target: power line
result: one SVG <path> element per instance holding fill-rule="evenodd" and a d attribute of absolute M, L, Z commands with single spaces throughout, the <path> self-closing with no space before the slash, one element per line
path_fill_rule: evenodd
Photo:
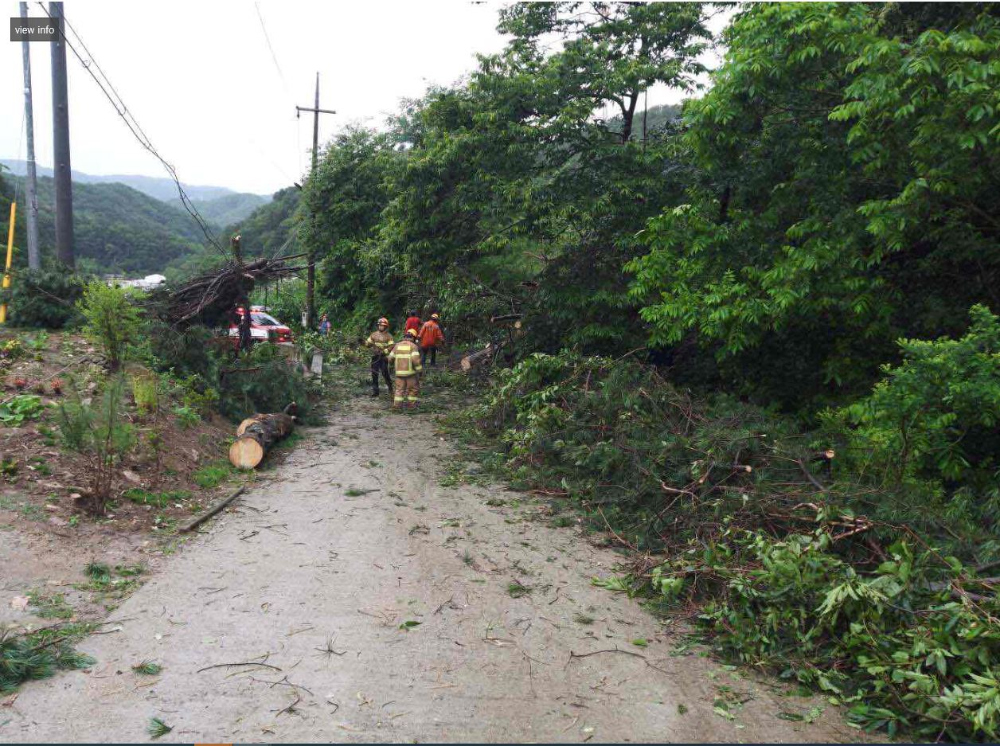
<path fill-rule="evenodd" d="M 291 95 L 286 81 L 274 50 L 266 28 L 266 25 L 260 10 L 259 0 L 255 0 L 255 10 L 261 26 L 264 37 L 272 59 L 282 82 L 286 95 Z"/>
<path fill-rule="evenodd" d="M 89 62 L 85 60 L 72 42 L 66 36 L 65 41 L 82 66 L 95 81 L 108 100 L 142 147 L 152 154 L 164 167 L 177 187 L 181 202 L 185 209 L 196 222 L 210 244 L 228 261 L 230 257 L 228 252 L 219 244 L 211 233 L 207 225 L 181 184 L 174 167 L 161 156 L 129 110 L 106 74 L 101 68 L 80 35 L 64 16 L 63 20 L 87 55 Z M 47 16 L 52 17 L 42 2 L 37 2 Z M 95 73 L 95 68 L 106 82 L 107 88 Z M 109 93 L 108 88 L 115 94 Z"/>

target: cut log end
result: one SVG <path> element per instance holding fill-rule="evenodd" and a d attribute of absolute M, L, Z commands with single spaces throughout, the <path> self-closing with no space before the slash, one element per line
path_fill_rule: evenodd
<path fill-rule="evenodd" d="M 265 451 L 264 447 L 253 438 L 245 437 L 241 437 L 232 444 L 229 451 L 229 457 L 230 461 L 234 467 L 247 470 L 255 468 L 260 464 L 264 457 Z"/>

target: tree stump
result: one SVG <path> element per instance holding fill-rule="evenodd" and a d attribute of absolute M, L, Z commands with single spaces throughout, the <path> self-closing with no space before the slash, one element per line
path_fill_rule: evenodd
<path fill-rule="evenodd" d="M 242 469 L 252 469 L 259 465 L 268 451 L 280 440 L 290 434 L 294 427 L 294 416 L 282 413 L 274 414 L 257 414 L 241 422 L 237 430 L 237 439 L 229 449 L 229 459 L 233 466 Z"/>

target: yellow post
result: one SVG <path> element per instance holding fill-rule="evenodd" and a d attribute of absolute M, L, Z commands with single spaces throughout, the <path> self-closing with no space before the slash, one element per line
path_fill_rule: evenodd
<path fill-rule="evenodd" d="M 11 284 L 10 271 L 12 263 L 13 244 L 14 236 L 16 212 L 16 202 L 12 202 L 11 205 L 5 271 L 2 282 L 2 288 L 9 288 Z M 0 324 L 6 323 L 7 303 L 0 303 Z"/>

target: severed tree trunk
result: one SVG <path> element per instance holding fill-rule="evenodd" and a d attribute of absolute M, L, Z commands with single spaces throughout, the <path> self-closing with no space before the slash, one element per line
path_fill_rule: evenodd
<path fill-rule="evenodd" d="M 259 465 L 268 451 L 272 448 L 274 444 L 291 433 L 294 427 L 294 417 L 284 412 L 274 414 L 257 414 L 241 422 L 237 430 L 237 439 L 229 449 L 229 458 L 233 466 L 242 469 L 252 469 Z"/>

